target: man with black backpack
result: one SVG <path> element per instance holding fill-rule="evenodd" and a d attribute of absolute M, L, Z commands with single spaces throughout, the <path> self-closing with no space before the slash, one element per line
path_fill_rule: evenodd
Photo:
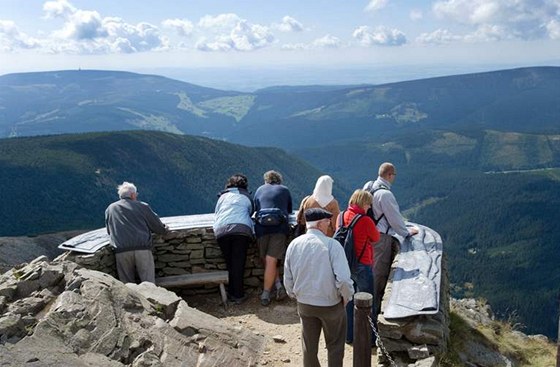
<path fill-rule="evenodd" d="M 367 212 L 374 221 L 381 236 L 380 240 L 374 245 L 374 262 L 373 269 L 375 294 L 374 299 L 375 308 L 378 314 L 380 313 L 382 300 L 389 275 L 392 262 L 399 250 L 400 245 L 399 240 L 394 236 L 398 235 L 404 238 L 418 234 L 418 229 L 414 227 L 408 228 L 400 211 L 399 206 L 392 192 L 390 191 L 397 174 L 396 170 L 393 164 L 386 162 L 380 165 L 378 173 L 378 178 L 374 181 L 369 181 L 364 185 L 363 189 L 369 191 L 373 196 L 373 202 L 371 210 Z"/>

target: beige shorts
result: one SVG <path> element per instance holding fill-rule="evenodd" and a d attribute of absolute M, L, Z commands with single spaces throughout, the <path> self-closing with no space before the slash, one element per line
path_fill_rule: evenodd
<path fill-rule="evenodd" d="M 257 244 L 259 248 L 259 253 L 262 258 L 269 256 L 273 257 L 280 260 L 284 258 L 287 246 L 287 235 L 282 233 L 276 233 L 274 234 L 268 234 L 261 237 L 257 239 Z"/>

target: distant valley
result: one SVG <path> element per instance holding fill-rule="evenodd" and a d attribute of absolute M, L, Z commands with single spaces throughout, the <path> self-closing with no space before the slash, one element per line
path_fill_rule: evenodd
<path fill-rule="evenodd" d="M 318 175 L 326 173 L 335 177 L 335 195 L 344 207 L 352 190 L 377 175 L 377 168 L 383 160 L 395 163 L 399 174 L 393 190 L 409 220 L 428 225 L 442 235 L 449 260 L 454 296 L 485 297 L 501 317 L 517 317 L 528 333 L 543 333 L 556 336 L 560 278 L 555 269 L 560 260 L 559 243 L 560 197 L 560 67 L 536 67 L 369 86 L 323 87 L 275 87 L 247 93 L 206 88 L 157 76 L 105 71 L 68 71 L 6 75 L 0 77 L 0 145 L 2 208 L 2 235 L 101 227 L 103 210 L 115 197 L 114 186 L 125 178 L 137 182 L 142 196 L 161 215 L 187 214 L 212 211 L 218 191 L 229 174 L 239 171 L 248 173 L 253 191 L 260 183 L 263 171 L 274 168 L 282 172 L 294 195 L 294 206 L 311 191 Z M 156 130 L 161 132 L 112 132 L 121 130 Z M 23 136 L 72 133 L 77 135 Z"/>

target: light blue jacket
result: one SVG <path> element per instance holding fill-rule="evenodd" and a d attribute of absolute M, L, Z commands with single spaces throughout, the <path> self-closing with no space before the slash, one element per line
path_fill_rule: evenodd
<path fill-rule="evenodd" d="M 213 226 L 214 233 L 216 238 L 228 235 L 245 235 L 249 237 L 254 237 L 254 228 L 251 216 L 254 210 L 251 198 L 247 190 L 236 188 L 229 188 L 222 192 L 217 202 L 215 209 L 215 220 Z"/>

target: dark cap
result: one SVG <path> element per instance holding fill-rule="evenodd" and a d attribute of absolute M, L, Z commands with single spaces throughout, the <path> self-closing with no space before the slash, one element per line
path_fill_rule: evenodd
<path fill-rule="evenodd" d="M 322 219 L 330 218 L 332 217 L 332 213 L 324 209 L 320 208 L 311 208 L 306 210 L 305 210 L 304 214 L 305 216 L 305 220 L 308 222 L 318 221 Z"/>

